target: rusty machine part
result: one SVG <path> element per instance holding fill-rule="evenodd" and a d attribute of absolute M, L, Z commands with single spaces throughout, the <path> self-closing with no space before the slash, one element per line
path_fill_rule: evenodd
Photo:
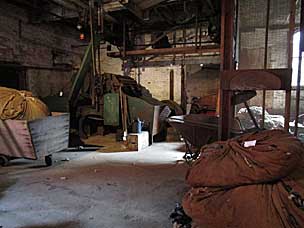
<path fill-rule="evenodd" d="M 168 119 L 169 124 L 173 126 L 182 136 L 184 140 L 186 145 L 187 151 L 184 157 L 187 160 L 191 160 L 196 159 L 202 146 L 212 143 L 218 140 L 219 117 L 215 116 L 211 116 L 203 114 L 192 114 L 184 116 L 174 116 Z M 234 94 L 231 102 L 235 105 L 242 103 L 244 103 L 247 108 L 249 114 L 251 118 L 255 124 L 257 130 L 260 130 L 259 125 L 258 127 L 257 122 L 252 114 L 250 109 L 247 103 L 247 101 L 256 96 L 256 91 L 239 91 Z M 235 136 L 246 133 L 246 129 L 242 128 L 240 121 L 235 117 L 232 129 L 232 136 Z"/>

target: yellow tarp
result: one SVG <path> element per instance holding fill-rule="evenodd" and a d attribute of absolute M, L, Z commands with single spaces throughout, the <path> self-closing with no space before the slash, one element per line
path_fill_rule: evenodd
<path fill-rule="evenodd" d="M 14 119 L 21 120 L 28 120 L 28 121 L 36 119 L 42 118 L 49 115 L 49 111 L 46 105 L 41 101 L 37 98 L 33 97 L 32 93 L 27 91 L 20 91 L 13 89 L 2 87 L 0 87 L 0 120 Z"/>

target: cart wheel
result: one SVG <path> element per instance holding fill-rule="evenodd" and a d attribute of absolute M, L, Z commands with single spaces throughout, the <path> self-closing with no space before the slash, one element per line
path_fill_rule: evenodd
<path fill-rule="evenodd" d="M 9 162 L 9 160 L 7 156 L 1 155 L 0 156 L 0 166 L 7 166 Z"/>
<path fill-rule="evenodd" d="M 45 160 L 46 166 L 51 166 L 53 162 L 52 159 L 52 155 L 47 155 L 49 156 L 45 156 Z"/>

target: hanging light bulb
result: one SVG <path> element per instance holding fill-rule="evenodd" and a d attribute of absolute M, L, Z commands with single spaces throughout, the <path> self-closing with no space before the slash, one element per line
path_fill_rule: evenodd
<path fill-rule="evenodd" d="M 81 30 L 82 28 L 82 26 L 79 22 L 76 27 L 77 27 L 78 30 Z"/>
<path fill-rule="evenodd" d="M 80 40 L 84 40 L 85 38 L 85 37 L 84 33 L 80 33 L 80 37 L 79 35 Z"/>

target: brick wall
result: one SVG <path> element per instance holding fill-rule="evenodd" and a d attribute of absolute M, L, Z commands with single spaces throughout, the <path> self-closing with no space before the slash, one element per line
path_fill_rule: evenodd
<path fill-rule="evenodd" d="M 26 67 L 27 86 L 35 95 L 43 97 L 55 94 L 64 89 L 68 94 L 71 84 L 72 71 L 66 71 L 58 70 L 58 67 L 53 65 L 53 53 L 56 53 L 60 63 L 72 66 L 79 66 L 83 53 L 83 48 L 73 48 L 70 46 L 79 44 L 77 31 L 62 24 L 49 24 L 51 23 L 30 24 L 28 16 L 30 12 L 0 0 L 0 61 L 4 63 L 13 62 Z"/>
<path fill-rule="evenodd" d="M 157 67 L 145 68 L 140 70 L 141 73 L 140 78 L 140 84 L 148 89 L 155 98 L 161 100 L 169 100 L 170 82 L 170 69 L 174 70 L 174 101 L 180 104 L 181 100 L 181 67 L 179 66 L 171 66 L 173 67 L 167 66 L 169 67 Z M 132 77 L 138 81 L 138 69 L 134 69 L 131 74 Z"/>
<path fill-rule="evenodd" d="M 170 70 L 173 69 L 174 71 L 174 100 L 180 104 L 181 100 L 181 66 L 169 66 L 167 67 L 156 67 L 146 68 L 143 70 L 141 70 L 140 81 L 141 85 L 145 86 L 152 94 L 156 98 L 160 100 L 169 100 Z M 209 95 L 216 94 L 219 87 L 219 70 L 207 69 L 202 69 L 200 65 L 186 65 L 186 91 L 189 104 L 193 97 L 201 97 Z M 131 74 L 134 79 L 138 80 L 138 69 L 134 69 Z"/>
<path fill-rule="evenodd" d="M 122 66 L 123 61 L 119 58 L 112 58 L 107 56 L 107 50 L 106 52 L 107 45 L 109 45 L 111 44 L 107 43 L 101 46 L 101 67 L 102 73 L 108 73 L 112 74 L 123 75 Z M 111 45 L 111 49 L 111 51 L 116 52 L 114 51 L 119 51 L 116 46 Z"/>
<path fill-rule="evenodd" d="M 199 65 L 187 65 L 186 68 L 187 73 L 186 82 L 186 89 L 188 101 L 188 103 L 190 103 L 192 98 L 195 97 L 201 97 L 210 95 L 217 94 L 219 87 L 219 70 L 213 69 L 204 69 Z"/>

